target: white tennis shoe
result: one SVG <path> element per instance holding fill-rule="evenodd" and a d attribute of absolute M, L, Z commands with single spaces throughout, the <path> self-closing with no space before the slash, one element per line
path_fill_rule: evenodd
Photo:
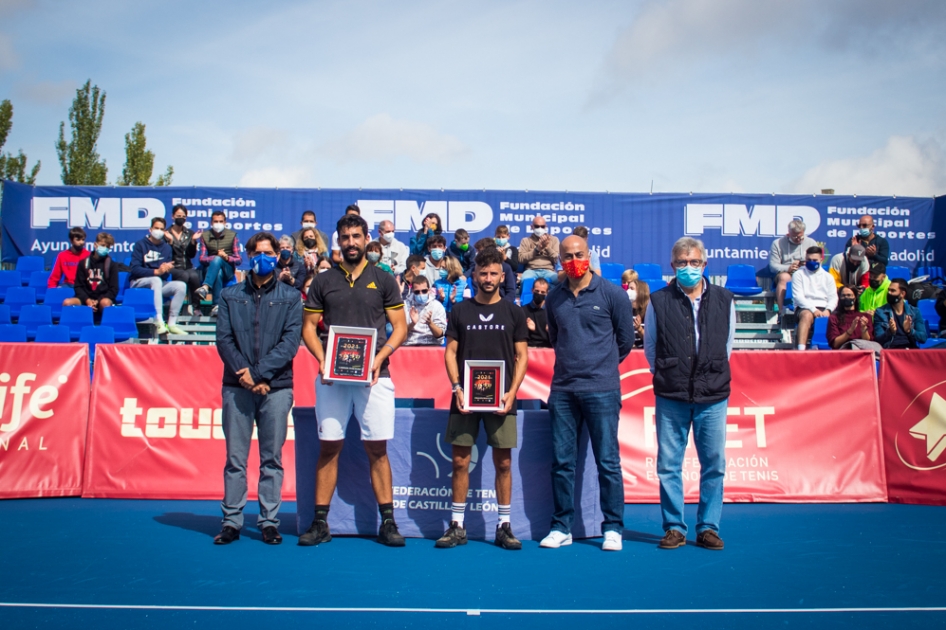
<path fill-rule="evenodd" d="M 616 531 L 606 531 L 604 534 L 604 540 L 601 548 L 604 551 L 622 551 L 622 536 L 620 532 Z"/>
<path fill-rule="evenodd" d="M 540 547 L 545 548 L 559 548 L 559 547 L 571 545 L 573 541 L 571 533 L 567 534 L 557 530 L 552 530 L 540 543 Z"/>

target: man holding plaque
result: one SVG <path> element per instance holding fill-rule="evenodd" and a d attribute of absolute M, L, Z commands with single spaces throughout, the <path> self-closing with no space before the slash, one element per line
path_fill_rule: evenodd
<path fill-rule="evenodd" d="M 378 541 L 389 546 L 405 546 L 394 519 L 392 475 L 386 449 L 387 440 L 394 438 L 395 396 L 387 359 L 406 338 L 407 328 L 400 291 L 394 276 L 371 264 L 365 258 L 368 231 L 367 222 L 357 214 L 346 214 L 336 224 L 342 262 L 324 273 L 316 274 L 307 294 L 302 335 L 307 348 L 320 363 L 322 373 L 316 380 L 316 412 L 320 441 L 320 453 L 317 465 L 315 515 L 311 526 L 299 539 L 299 545 L 310 546 L 332 541 L 327 521 L 330 503 L 336 488 L 339 455 L 342 449 L 349 418 L 354 414 L 360 426 L 363 444 L 368 456 L 371 480 L 381 516 Z M 323 321 L 327 331 L 321 338 L 317 327 Z M 389 339 L 384 329 L 389 321 L 393 330 Z"/>
<path fill-rule="evenodd" d="M 574 491 L 579 442 L 583 423 L 587 426 L 598 471 L 605 551 L 619 551 L 622 547 L 624 497 L 618 437 L 618 428 L 621 400 L 619 365 L 629 354 L 635 339 L 632 305 L 621 288 L 591 272 L 588 244 L 584 238 L 572 235 L 563 241 L 560 248 L 560 257 L 567 279 L 550 291 L 546 303 L 550 339 L 556 355 L 550 394 L 548 399 L 553 449 L 552 483 L 554 510 L 550 533 L 539 544 L 545 548 L 558 548 L 572 543 L 571 529 L 575 514 Z"/>
<path fill-rule="evenodd" d="M 453 502 L 450 526 L 436 544 L 437 548 L 450 548 L 466 544 L 467 540 L 464 518 L 469 486 L 469 466 L 481 422 L 487 434 L 487 444 L 492 447 L 499 518 L 494 543 L 504 549 L 517 550 L 522 546 L 511 530 L 512 466 L 511 448 L 517 447 L 516 394 L 525 375 L 528 357 L 528 331 L 524 315 L 519 307 L 501 297 L 499 289 L 504 279 L 504 255 L 493 246 L 479 252 L 475 259 L 474 275 L 478 288 L 475 298 L 456 303 L 448 317 L 445 365 L 454 392 L 446 435 L 452 446 L 453 471 L 452 480 Z"/>

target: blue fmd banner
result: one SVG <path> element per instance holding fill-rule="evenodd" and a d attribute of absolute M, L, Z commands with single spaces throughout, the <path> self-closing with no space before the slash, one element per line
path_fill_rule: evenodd
<path fill-rule="evenodd" d="M 839 253 L 864 213 L 874 216 L 877 232 L 889 240 L 891 248 L 890 264 L 910 267 L 940 264 L 946 253 L 935 232 L 933 198 L 739 194 L 612 194 L 602 193 L 442 190 L 273 189 L 28 186 L 4 181 L 2 208 L 2 261 L 11 262 L 21 255 L 43 255 L 51 266 L 57 253 L 66 247 L 69 227 L 84 226 L 92 239 L 97 231 L 108 231 L 116 238 L 115 258 L 130 254 L 133 244 L 146 235 L 152 217 L 170 217 L 171 207 L 180 202 L 189 209 L 192 229 L 207 229 L 213 210 L 223 210 L 244 243 L 255 231 L 268 230 L 278 235 L 299 230 L 302 211 L 314 210 L 320 229 L 330 234 L 348 204 L 357 203 L 372 230 L 383 220 L 393 220 L 400 240 L 407 243 L 428 213 L 439 214 L 448 235 L 463 227 L 473 240 L 493 234 L 497 225 L 509 225 L 513 245 L 529 235 L 533 216 L 543 214 L 553 235 L 563 238 L 578 224 L 590 228 L 589 246 L 599 251 L 602 263 L 659 263 L 668 275 L 671 244 L 684 234 L 702 239 L 708 248 L 711 273 L 724 273 L 728 264 L 749 264 L 764 269 L 772 241 L 786 232 L 790 220 L 802 219 L 810 236 L 826 244 L 829 254 Z"/>

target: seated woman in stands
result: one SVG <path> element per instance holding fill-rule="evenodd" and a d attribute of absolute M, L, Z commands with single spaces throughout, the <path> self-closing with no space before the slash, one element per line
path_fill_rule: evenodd
<path fill-rule="evenodd" d="M 873 327 L 870 315 L 859 310 L 856 287 L 850 285 L 844 285 L 838 291 L 838 305 L 829 317 L 827 332 L 827 339 L 832 349 L 869 349 L 880 350 L 879 344 L 874 341 Z"/>

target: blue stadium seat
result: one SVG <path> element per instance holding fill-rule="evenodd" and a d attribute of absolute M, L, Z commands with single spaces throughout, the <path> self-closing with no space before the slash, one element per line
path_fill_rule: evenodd
<path fill-rule="evenodd" d="M 38 343 L 71 343 L 70 332 L 68 327 L 60 325 L 40 325 L 37 330 L 35 341 Z"/>
<path fill-rule="evenodd" d="M 10 324 L 11 322 L 10 311 L 9 306 L 5 305 L 0 305 L 0 324 Z"/>
<path fill-rule="evenodd" d="M 35 290 L 31 288 L 19 286 L 21 287 L 11 287 L 7 290 L 7 294 L 4 303 L 10 307 L 10 311 L 11 317 L 15 319 L 19 317 L 21 308 L 26 305 L 35 305 L 36 301 Z"/>
<path fill-rule="evenodd" d="M 603 278 L 611 280 L 612 279 L 620 279 L 625 269 L 623 265 L 619 263 L 601 263 L 601 274 Z"/>
<path fill-rule="evenodd" d="M 918 301 L 917 305 L 921 315 L 925 322 L 926 322 L 927 328 L 930 332 L 939 332 L 939 324 L 940 318 L 935 309 L 935 299 L 924 299 Z"/>
<path fill-rule="evenodd" d="M 4 301 L 6 298 L 6 294 L 9 288 L 14 287 L 21 287 L 22 285 L 19 272 L 12 270 L 0 270 L 0 301 Z"/>
<path fill-rule="evenodd" d="M 726 288 L 735 294 L 740 295 L 752 295 L 760 293 L 763 289 L 757 284 L 756 273 L 756 269 L 750 265 L 735 264 L 737 265 L 729 265 L 727 269 L 727 279 L 725 285 Z"/>
<path fill-rule="evenodd" d="M 32 273 L 36 271 L 45 271 L 45 259 L 41 256 L 21 256 L 17 259 L 16 266 L 16 271 L 20 273 L 21 277 L 21 284 L 25 286 L 29 283 Z"/>
<path fill-rule="evenodd" d="M 26 327 L 20 324 L 0 324 L 0 342 L 26 342 L 27 338 Z"/>
<path fill-rule="evenodd" d="M 829 318 L 827 317 L 820 317 L 814 319 L 813 331 L 811 343 L 812 347 L 822 350 L 826 350 L 831 349 L 826 336 Z"/>
<path fill-rule="evenodd" d="M 37 302 L 43 302 L 47 291 L 47 285 L 50 272 L 42 271 L 34 271 L 31 275 L 27 286 L 28 286 L 34 289 L 36 293 Z"/>
<path fill-rule="evenodd" d="M 663 279 L 661 265 L 649 263 L 635 264 L 632 268 L 638 273 L 639 279 L 644 280 L 653 291 L 663 287 L 667 284 Z"/>
<path fill-rule="evenodd" d="M 912 279 L 912 274 L 909 268 L 900 266 L 888 266 L 886 269 L 886 276 L 891 279 L 895 279 L 900 278 L 908 280 Z"/>
<path fill-rule="evenodd" d="M 18 323 L 26 327 L 28 340 L 33 340 L 36 336 L 38 327 L 42 325 L 52 325 L 51 310 L 49 306 L 41 305 L 24 305 L 20 312 Z"/>
<path fill-rule="evenodd" d="M 135 314 L 135 318 L 138 322 L 150 319 L 156 316 L 154 300 L 154 290 L 147 288 L 130 288 L 125 291 L 122 303 L 125 306 L 134 308 Z"/>
<path fill-rule="evenodd" d="M 69 287 L 56 287 L 54 288 L 49 288 L 46 292 L 44 304 L 51 308 L 53 321 L 58 321 L 61 316 L 63 306 L 63 302 L 67 299 L 74 298 L 75 294 L 73 289 Z"/>
<path fill-rule="evenodd" d="M 115 336 L 114 329 L 109 326 L 95 326 L 89 325 L 81 328 L 79 338 L 79 342 L 88 344 L 89 348 L 90 362 L 94 361 L 96 346 L 100 344 L 111 344 L 115 342 Z"/>
<path fill-rule="evenodd" d="M 135 318 L 135 311 L 133 307 L 129 306 L 114 306 L 103 309 L 101 323 L 104 326 L 109 326 L 113 328 L 115 341 L 119 342 L 134 338 L 138 338 L 139 335 Z"/>
<path fill-rule="evenodd" d="M 129 288 L 130 282 L 130 272 L 119 271 L 119 290 L 116 299 L 115 304 L 122 304 L 124 294 L 127 288 Z"/>
<path fill-rule="evenodd" d="M 86 306 L 67 306 L 62 308 L 62 313 L 59 321 L 60 325 L 68 327 L 70 331 L 70 337 L 74 340 L 78 340 L 84 326 L 93 326 L 93 308 Z"/>
<path fill-rule="evenodd" d="M 531 293 L 523 293 L 520 298 L 520 305 L 524 306 L 532 302 L 533 298 L 533 294 Z"/>
<path fill-rule="evenodd" d="M 940 285 L 946 282 L 946 276 L 944 273 L 943 267 L 939 266 L 926 266 L 922 267 L 918 267 L 916 275 L 919 276 L 929 276 L 928 281 Z"/>
<path fill-rule="evenodd" d="M 534 287 L 535 278 L 524 278 L 521 283 L 521 295 L 530 294 L 532 293 L 533 285 Z"/>
<path fill-rule="evenodd" d="M 129 256 L 124 258 L 122 262 L 126 267 L 130 267 L 131 266 L 132 258 L 133 257 Z"/>

